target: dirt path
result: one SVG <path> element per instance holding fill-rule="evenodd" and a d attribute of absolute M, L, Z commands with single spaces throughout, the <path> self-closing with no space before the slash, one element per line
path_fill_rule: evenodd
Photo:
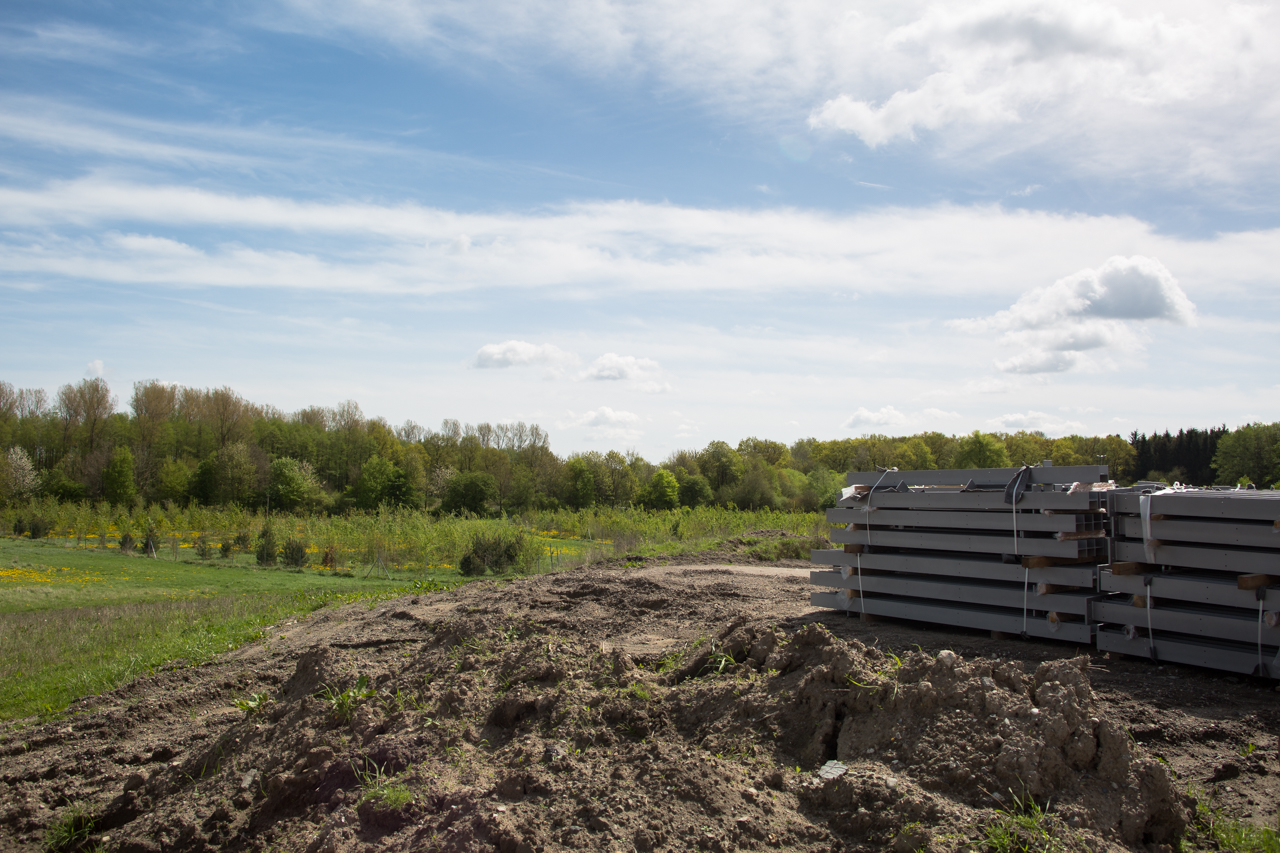
<path fill-rule="evenodd" d="M 982 633 L 868 622 L 808 607 L 808 565 L 664 565 L 652 560 L 460 588 L 453 592 L 325 611 L 271 629 L 267 638 L 202 666 L 174 668 L 79 704 L 65 720 L 6 732 L 0 740 L 0 850 L 40 850 L 50 826 L 83 827 L 86 841 L 119 851 L 280 850 L 326 853 L 395 850 L 496 850 L 505 853 L 564 850 L 967 850 L 999 829 L 1015 794 L 1053 805 L 1040 824 L 1068 850 L 1171 849 L 1189 815 L 1188 788 L 1203 789 L 1230 814 L 1272 821 L 1278 805 L 1277 694 L 1269 683 L 1103 655 L 1063 643 L 994 640 Z M 235 702 L 265 692 L 271 699 L 254 712 L 237 708 Z M 826 780 L 814 774 L 831 759 L 842 763 Z"/>

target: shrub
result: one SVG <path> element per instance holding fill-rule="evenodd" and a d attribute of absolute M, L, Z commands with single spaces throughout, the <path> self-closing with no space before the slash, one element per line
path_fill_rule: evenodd
<path fill-rule="evenodd" d="M 246 530 L 239 530 L 232 541 L 233 547 L 242 551 L 249 551 L 253 546 L 253 541 L 250 533 Z"/>
<path fill-rule="evenodd" d="M 220 546 L 221 557 L 225 559 L 231 558 L 233 554 L 233 546 L 231 542 L 225 541 Z"/>
<path fill-rule="evenodd" d="M 199 559 L 204 560 L 212 559 L 213 553 L 213 548 L 204 536 L 200 536 L 195 540 L 194 549 Z"/>
<path fill-rule="evenodd" d="M 159 535 L 153 523 L 148 523 L 143 542 L 139 544 L 144 554 L 155 556 L 158 552 L 159 544 Z"/>
<path fill-rule="evenodd" d="M 337 569 L 337 550 L 335 544 L 330 544 L 325 547 L 322 557 L 321 564 L 326 569 Z"/>
<path fill-rule="evenodd" d="M 27 522 L 20 516 L 15 519 L 13 527 L 13 535 L 20 537 L 27 534 L 29 528 Z"/>
<path fill-rule="evenodd" d="M 134 537 L 128 533 L 122 533 L 120 538 L 119 545 L 121 551 L 127 553 L 133 550 L 135 542 Z"/>
<path fill-rule="evenodd" d="M 305 541 L 290 537 L 283 545 L 280 550 L 281 561 L 287 566 L 299 568 L 305 567 L 309 563 L 308 546 Z"/>
<path fill-rule="evenodd" d="M 276 565 L 279 555 L 279 546 L 272 527 L 268 525 L 261 530 L 255 553 L 258 565 L 269 566 Z"/>
<path fill-rule="evenodd" d="M 52 525 L 48 520 L 40 516 L 34 516 L 28 523 L 28 531 L 31 539 L 39 539 L 46 538 L 50 534 Z"/>
<path fill-rule="evenodd" d="M 488 572 L 492 574 L 503 574 L 510 570 L 526 571 L 534 565 L 541 554 L 541 545 L 522 528 L 508 528 L 480 532 L 472 542 L 468 550 L 459 561 L 459 572 L 465 576 L 480 576 Z"/>

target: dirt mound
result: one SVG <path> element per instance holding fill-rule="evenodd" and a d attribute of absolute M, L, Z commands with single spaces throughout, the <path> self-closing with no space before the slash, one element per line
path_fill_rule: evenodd
<path fill-rule="evenodd" d="M 357 605 L 272 630 L 270 639 L 203 667 L 160 674 L 84 704 L 71 719 L 6 735 L 0 745 L 0 849 L 37 849 L 48 831 L 78 813 L 84 843 L 122 852 L 283 849 L 328 853 L 382 850 L 750 850 L 953 850 L 1006 833 L 1044 832 L 1064 850 L 1092 851 L 1176 844 L 1190 815 L 1165 765 L 1146 754 L 1093 694 L 1088 657 L 1029 664 L 920 650 L 897 656 L 802 618 L 805 580 L 724 570 L 680 569 L 666 575 L 590 570 L 408 599 L 371 609 Z"/>

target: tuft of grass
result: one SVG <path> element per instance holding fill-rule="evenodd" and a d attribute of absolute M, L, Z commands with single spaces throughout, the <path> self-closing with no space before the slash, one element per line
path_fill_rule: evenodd
<path fill-rule="evenodd" d="M 1277 814 L 1277 828 L 1261 826 L 1236 819 L 1225 817 L 1210 797 L 1203 796 L 1202 792 L 1193 788 L 1190 792 L 1196 801 L 1195 830 L 1213 842 L 1219 850 L 1229 853 L 1280 853 L 1280 814 Z"/>
<path fill-rule="evenodd" d="M 626 690 L 629 695 L 640 701 L 648 701 L 651 697 L 649 690 L 641 683 L 637 682 L 630 685 Z"/>
<path fill-rule="evenodd" d="M 94 826 L 94 819 L 83 807 L 77 804 L 64 809 L 47 829 L 44 838 L 44 848 L 52 853 L 72 853 L 82 848 L 88 840 Z"/>
<path fill-rule="evenodd" d="M 983 827 L 983 840 L 991 853 L 1053 853 L 1064 848 L 1057 836 L 1063 829 L 1059 821 L 1047 812 L 1029 795 L 1020 796 L 1009 790 L 1013 801 L 1009 808 L 997 810 L 997 819 Z"/>
<path fill-rule="evenodd" d="M 362 789 L 358 803 L 370 802 L 380 810 L 393 811 L 404 807 L 413 801 L 414 795 L 402 781 L 397 781 L 395 777 L 386 775 L 383 767 L 366 759 L 364 767 L 358 767 L 352 762 L 351 767 Z"/>

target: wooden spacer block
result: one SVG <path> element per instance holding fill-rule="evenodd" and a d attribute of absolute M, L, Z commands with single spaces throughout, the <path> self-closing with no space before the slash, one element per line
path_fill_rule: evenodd
<path fill-rule="evenodd" d="M 844 553 L 853 554 L 860 554 L 864 552 L 865 545 L 861 544 L 845 544 L 843 547 Z"/>
<path fill-rule="evenodd" d="M 1145 609 L 1147 606 L 1147 597 L 1140 595 L 1133 595 L 1131 601 L 1131 606 Z"/>
<path fill-rule="evenodd" d="M 1106 534 L 1105 531 L 1099 530 L 1093 531 L 1071 531 L 1059 532 L 1055 534 L 1055 538 L 1060 541 L 1072 541 L 1105 538 Z"/>
<path fill-rule="evenodd" d="M 1112 574 L 1117 576 L 1138 575 L 1154 571 L 1155 567 L 1147 563 L 1131 561 L 1124 561 L 1110 564 L 1110 570 Z"/>
<path fill-rule="evenodd" d="M 1246 574 L 1237 576 L 1237 588 L 1243 590 L 1254 590 L 1271 585 L 1280 584 L 1280 577 L 1264 574 Z"/>

